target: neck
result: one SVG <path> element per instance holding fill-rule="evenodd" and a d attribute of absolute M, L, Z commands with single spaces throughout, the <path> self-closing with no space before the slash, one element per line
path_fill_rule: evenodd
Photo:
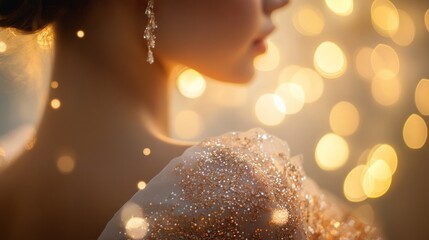
<path fill-rule="evenodd" d="M 100 143 L 112 138 L 132 140 L 133 136 L 138 139 L 144 138 L 148 140 L 152 137 L 162 141 L 181 145 L 182 143 L 169 139 L 168 119 L 170 79 L 172 71 L 157 62 L 151 65 L 146 62 L 146 54 L 143 54 L 147 45 L 142 37 L 140 42 L 136 41 L 135 33 L 131 24 L 123 23 L 123 27 L 113 26 L 117 29 L 123 29 L 123 33 L 118 33 L 112 36 L 107 27 L 101 27 L 96 18 L 85 25 L 85 38 L 79 38 L 75 36 L 76 31 L 61 32 L 57 40 L 52 79 L 59 83 L 59 88 L 51 90 L 49 100 L 39 130 L 38 139 L 56 139 L 70 145 L 81 142 L 84 135 L 95 142 Z M 61 107 L 55 110 L 50 107 L 50 101 L 55 98 L 61 100 Z M 104 24 L 109 26 L 109 22 Z"/>

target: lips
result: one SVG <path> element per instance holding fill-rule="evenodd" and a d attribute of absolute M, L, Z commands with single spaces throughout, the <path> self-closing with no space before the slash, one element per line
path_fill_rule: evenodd
<path fill-rule="evenodd" d="M 253 43 L 253 44 L 257 49 L 258 52 L 262 53 L 266 52 L 267 48 L 267 43 L 266 41 L 268 37 L 275 29 L 275 27 L 271 26 L 271 27 L 264 31 Z"/>

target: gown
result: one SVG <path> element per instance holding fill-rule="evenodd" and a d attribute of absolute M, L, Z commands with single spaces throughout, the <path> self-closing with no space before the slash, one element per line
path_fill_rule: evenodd
<path fill-rule="evenodd" d="M 381 236 L 375 227 L 369 225 L 355 217 L 345 208 L 341 207 L 338 202 L 323 192 L 304 174 L 300 157 L 291 157 L 289 148 L 286 142 L 260 129 L 252 129 L 246 132 L 232 132 L 216 137 L 209 138 L 189 148 L 180 156 L 174 159 L 156 176 L 150 181 L 144 189 L 139 191 L 118 211 L 106 226 L 99 238 L 100 240 L 115 239 L 127 240 L 142 239 L 345 239 L 381 239 Z"/>

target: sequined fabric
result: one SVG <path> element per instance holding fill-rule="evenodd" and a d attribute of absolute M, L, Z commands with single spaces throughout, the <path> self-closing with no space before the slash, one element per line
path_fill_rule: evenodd
<path fill-rule="evenodd" d="M 253 129 L 243 133 L 232 132 L 218 137 L 208 139 L 186 150 L 184 154 L 174 160 L 142 190 L 135 195 L 115 216 L 108 224 L 100 239 L 345 239 L 381 239 L 374 228 L 352 216 L 340 208 L 307 180 L 303 172 L 299 158 L 290 158 L 288 145 L 283 141 L 259 129 Z"/>

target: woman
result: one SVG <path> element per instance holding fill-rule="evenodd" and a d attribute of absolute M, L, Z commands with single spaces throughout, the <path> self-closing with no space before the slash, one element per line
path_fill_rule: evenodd
<path fill-rule="evenodd" d="M 95 239 L 113 214 L 135 191 L 137 182 L 150 180 L 166 166 L 162 173 L 132 199 L 134 208 L 128 202 L 110 222 L 100 238 L 106 239 L 131 238 L 200 238 L 212 236 L 204 228 L 180 228 L 191 230 L 182 234 L 175 219 L 175 225 L 156 222 L 157 214 L 167 214 L 161 204 L 155 204 L 153 217 L 136 215 L 134 210 L 165 199 L 165 191 L 179 186 L 170 181 L 187 176 L 178 174 L 193 168 L 181 157 L 166 165 L 173 158 L 181 155 L 190 144 L 168 139 L 168 89 L 177 66 L 185 65 L 213 78 L 228 82 L 245 83 L 253 77 L 253 58 L 266 51 L 264 40 L 274 29 L 270 19 L 271 13 L 287 4 L 288 0 L 163 0 L 49 1 L 45 0 L 29 1 L 1 0 L 1 25 L 31 32 L 37 31 L 48 24 L 54 23 L 56 41 L 52 80 L 59 82 L 59 87 L 50 93 L 50 98 L 59 98 L 62 107 L 57 110 L 47 107 L 38 130 L 36 143 L 33 149 L 24 153 L 16 162 L 0 175 L 1 239 Z M 297 206 L 305 203 L 297 198 L 305 192 L 291 187 L 296 192 L 292 200 L 291 193 L 280 202 L 292 201 L 296 209 L 282 209 L 280 220 L 284 225 L 268 225 L 283 230 L 283 238 L 306 238 L 324 236 L 319 229 L 311 233 L 302 217 L 302 209 Z M 211 237 L 221 239 L 248 237 L 251 231 L 253 237 L 276 237 L 265 232 L 255 233 L 261 226 L 253 222 L 246 226 L 250 232 L 222 232 Z M 65 156 L 75 165 L 71 174 L 61 174 L 56 167 Z M 372 228 L 363 229 L 363 225 L 349 227 L 356 236 L 363 237 L 373 233 Z M 249 133 L 252 137 L 242 137 L 258 141 L 274 138 L 256 130 Z M 288 171 L 299 166 L 290 161 L 284 149 L 284 161 L 279 165 L 292 164 Z M 142 148 L 152 149 L 149 156 L 141 156 Z M 150 224 L 155 222 L 160 230 L 158 236 Z M 154 201 L 133 202 L 137 198 L 149 199 L 150 195 Z M 185 217 L 180 220 L 187 226 L 194 223 Z M 214 206 L 224 210 L 224 202 L 220 201 Z M 296 179 L 301 186 L 300 174 L 286 179 Z M 187 151 L 194 160 L 195 147 Z M 254 192 L 256 187 L 245 192 L 252 198 Z M 268 215 L 262 211 L 256 215 L 269 219 Z M 214 173 L 225 169 L 215 164 Z M 220 187 L 214 184 L 214 191 L 221 191 Z M 225 139 L 230 143 L 231 136 L 226 134 Z M 216 217 L 222 225 L 222 215 Z M 254 142 L 254 146 L 260 146 L 260 142 Z M 230 179 L 228 174 L 221 179 Z M 134 211 L 127 215 L 128 208 Z"/>

